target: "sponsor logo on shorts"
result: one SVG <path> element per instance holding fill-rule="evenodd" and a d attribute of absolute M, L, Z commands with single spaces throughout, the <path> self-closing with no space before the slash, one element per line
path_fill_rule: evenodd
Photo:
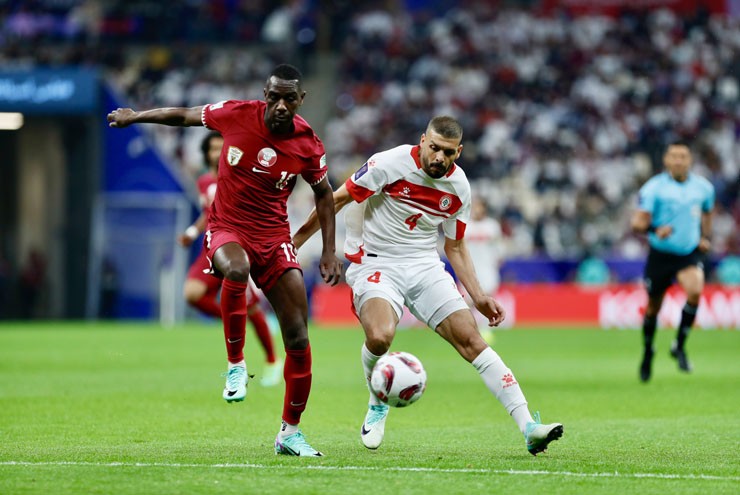
<path fill-rule="evenodd" d="M 257 159 L 260 165 L 264 167 L 271 167 L 276 163 L 277 159 L 277 153 L 271 148 L 267 147 L 263 148 L 258 152 Z"/>

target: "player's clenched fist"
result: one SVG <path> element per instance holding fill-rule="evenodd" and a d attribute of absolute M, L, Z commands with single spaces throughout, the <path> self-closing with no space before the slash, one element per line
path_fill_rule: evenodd
<path fill-rule="evenodd" d="M 120 128 L 128 126 L 132 123 L 132 117 L 137 113 L 130 108 L 118 108 L 107 115 L 107 120 L 109 123 L 109 127 L 115 127 Z"/>

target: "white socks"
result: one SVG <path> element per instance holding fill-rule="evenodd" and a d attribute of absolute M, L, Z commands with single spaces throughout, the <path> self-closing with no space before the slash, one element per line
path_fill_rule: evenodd
<path fill-rule="evenodd" d="M 228 362 L 228 369 L 230 370 L 235 367 L 241 367 L 246 369 L 246 365 L 245 360 L 242 360 L 241 362 L 235 363 Z"/>
<path fill-rule="evenodd" d="M 298 425 L 293 425 L 289 424 L 282 420 L 280 430 L 278 434 L 279 438 L 283 439 L 284 438 L 293 434 L 300 430 L 299 429 Z"/>
<path fill-rule="evenodd" d="M 477 356 L 471 363 L 479 373 L 488 388 L 516 422 L 521 432 L 525 433 L 526 423 L 534 421 L 527 407 L 527 402 L 517 381 L 511 371 L 505 364 L 494 350 L 488 347 Z"/>
<path fill-rule="evenodd" d="M 369 405 L 379 405 L 383 403 L 370 391 L 370 377 L 373 367 L 382 356 L 377 356 L 369 351 L 363 342 L 361 353 L 361 359 L 368 387 L 370 397 L 369 400 Z"/>

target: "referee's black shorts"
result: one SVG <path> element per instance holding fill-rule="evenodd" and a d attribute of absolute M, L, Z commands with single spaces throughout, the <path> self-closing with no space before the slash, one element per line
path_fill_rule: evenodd
<path fill-rule="evenodd" d="M 644 273 L 644 279 L 647 292 L 650 297 L 662 295 L 673 283 L 678 272 L 690 266 L 696 266 L 700 269 L 704 270 L 705 255 L 698 248 L 686 255 L 678 255 L 658 250 L 651 247 L 649 253 Z"/>

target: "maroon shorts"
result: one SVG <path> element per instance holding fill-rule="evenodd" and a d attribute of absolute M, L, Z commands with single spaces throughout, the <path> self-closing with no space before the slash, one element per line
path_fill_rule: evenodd
<path fill-rule="evenodd" d="M 208 292 L 220 289 L 222 281 L 220 275 L 211 273 L 211 265 L 206 254 L 206 250 L 202 249 L 197 257 L 191 265 L 188 272 L 187 279 L 194 279 L 203 282 L 207 287 Z M 246 291 L 247 301 L 247 306 L 251 307 L 259 303 L 260 297 L 254 284 L 250 278 Z"/>
<path fill-rule="evenodd" d="M 282 238 L 276 236 L 274 240 L 251 243 L 245 235 L 219 227 L 209 225 L 209 229 L 206 233 L 204 240 L 208 258 L 212 260 L 215 253 L 221 246 L 231 242 L 239 244 L 246 252 L 250 265 L 250 276 L 257 286 L 264 291 L 271 289 L 283 273 L 292 268 L 302 270 L 297 260 L 294 246 L 289 235 Z M 212 267 L 215 274 L 222 276 L 215 267 Z"/>
<path fill-rule="evenodd" d="M 222 280 L 219 278 L 212 275 L 210 263 L 206 255 L 206 250 L 202 248 L 197 257 L 191 265 L 188 271 L 187 278 L 201 281 L 207 285 L 209 289 L 214 289 L 220 287 Z"/>

